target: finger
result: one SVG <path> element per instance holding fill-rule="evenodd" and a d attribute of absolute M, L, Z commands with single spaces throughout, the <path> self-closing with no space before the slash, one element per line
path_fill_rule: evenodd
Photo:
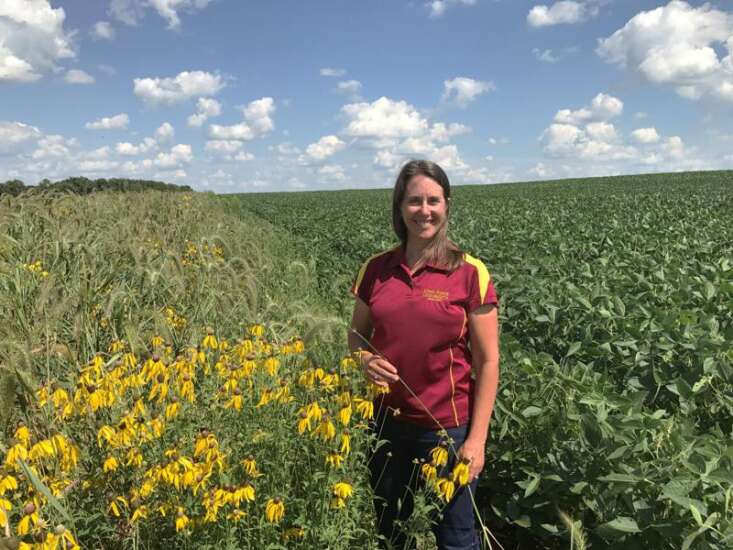
<path fill-rule="evenodd" d="M 372 363 L 385 371 L 396 375 L 398 371 L 390 362 L 383 359 L 379 358 Z"/>
<path fill-rule="evenodd" d="M 395 381 L 399 378 L 396 373 L 393 373 L 383 368 L 382 364 L 378 362 L 370 364 L 369 369 L 370 372 L 375 373 L 385 379 Z"/>

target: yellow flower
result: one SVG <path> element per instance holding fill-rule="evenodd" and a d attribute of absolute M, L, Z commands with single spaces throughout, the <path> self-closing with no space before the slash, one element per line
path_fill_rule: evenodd
<path fill-rule="evenodd" d="M 2 495 L 9 490 L 16 490 L 18 487 L 18 483 L 15 477 L 9 476 L 0 479 L 0 495 Z"/>
<path fill-rule="evenodd" d="M 245 459 L 241 461 L 242 466 L 243 466 L 246 473 L 254 477 L 258 475 L 257 465 L 255 460 L 251 455 Z"/>
<path fill-rule="evenodd" d="M 345 431 L 341 436 L 340 452 L 344 454 L 344 455 L 348 455 L 351 449 L 350 440 L 350 436 L 348 431 Z"/>
<path fill-rule="evenodd" d="M 146 504 L 136 508 L 130 520 L 131 523 L 133 524 L 142 519 L 147 519 L 149 514 L 149 510 Z"/>
<path fill-rule="evenodd" d="M 430 463 L 424 463 L 421 467 L 421 472 L 424 478 L 428 481 L 432 481 L 437 479 L 437 471 L 436 466 Z"/>
<path fill-rule="evenodd" d="M 30 432 L 28 428 L 23 423 L 15 430 L 14 436 L 17 440 L 24 444 L 27 449 L 30 444 Z"/>
<path fill-rule="evenodd" d="M 373 402 L 369 400 L 365 400 L 360 398 L 355 398 L 354 400 L 356 407 L 357 412 L 361 415 L 363 420 L 371 419 L 373 418 L 374 410 Z"/>
<path fill-rule="evenodd" d="M 445 478 L 439 478 L 435 484 L 435 488 L 438 492 L 438 496 L 445 502 L 448 503 L 452 499 L 455 492 L 455 486 L 454 482 L 449 479 Z"/>
<path fill-rule="evenodd" d="M 353 490 L 352 486 L 348 482 L 342 481 L 334 484 L 333 489 L 333 494 L 337 497 L 345 500 L 352 496 Z"/>
<path fill-rule="evenodd" d="M 116 517 L 120 517 L 121 513 L 121 507 L 125 509 L 128 507 L 127 500 L 122 496 L 118 496 L 111 500 L 110 500 L 108 508 L 109 512 Z"/>
<path fill-rule="evenodd" d="M 213 330 L 210 326 L 207 330 L 207 335 L 203 340 L 201 346 L 204 350 L 208 348 L 214 350 L 218 349 L 218 343 Z"/>
<path fill-rule="evenodd" d="M 155 349 L 155 347 L 159 347 L 163 345 L 165 341 L 163 337 L 158 335 L 151 337 L 151 344 Z"/>
<path fill-rule="evenodd" d="M 265 509 L 265 516 L 267 521 L 271 523 L 278 523 L 284 517 L 285 507 L 283 501 L 279 498 L 271 498 L 266 502 Z"/>
<path fill-rule="evenodd" d="M 335 452 L 331 452 L 327 454 L 325 459 L 326 465 L 336 468 L 340 466 L 343 460 L 343 456 Z"/>
<path fill-rule="evenodd" d="M 264 326 L 260 325 L 252 325 L 248 327 L 248 331 L 250 335 L 255 337 L 258 338 L 262 338 L 265 329 Z"/>
<path fill-rule="evenodd" d="M 340 408 L 339 415 L 339 420 L 343 426 L 348 426 L 352 413 L 352 409 L 350 405 Z"/>
<path fill-rule="evenodd" d="M 460 486 L 464 486 L 468 484 L 469 480 L 469 468 L 470 460 L 466 458 L 462 458 L 455 466 L 453 469 L 451 476 L 452 481 Z"/>
<path fill-rule="evenodd" d="M 103 467 L 103 472 L 109 472 L 114 471 L 119 468 L 119 463 L 115 457 L 110 455 L 105 461 Z"/>
<path fill-rule="evenodd" d="M 124 348 L 124 342 L 120 340 L 114 340 L 110 345 L 108 349 L 109 353 L 116 353 L 123 350 Z"/>
<path fill-rule="evenodd" d="M 176 533 L 186 529 L 190 525 L 191 521 L 186 515 L 183 507 L 178 507 L 175 525 Z"/>
<path fill-rule="evenodd" d="M 298 433 L 301 434 L 305 432 L 311 430 L 310 418 L 306 411 L 301 411 L 299 415 L 299 419 L 297 425 Z"/>
<path fill-rule="evenodd" d="M 334 438 L 336 434 L 335 427 L 331 420 L 329 416 L 324 416 L 320 424 L 316 429 L 314 433 L 319 436 L 322 440 L 326 441 Z"/>
<path fill-rule="evenodd" d="M 269 375 L 274 377 L 277 373 L 280 366 L 280 362 L 278 358 L 274 357 L 269 357 L 264 362 L 264 366 Z"/>
<path fill-rule="evenodd" d="M 432 449 L 430 453 L 433 465 L 437 467 L 443 466 L 447 464 L 448 458 L 448 453 L 447 449 L 443 446 L 439 446 Z"/>

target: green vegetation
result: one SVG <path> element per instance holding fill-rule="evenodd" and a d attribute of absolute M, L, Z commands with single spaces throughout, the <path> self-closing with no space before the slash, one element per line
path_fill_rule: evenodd
<path fill-rule="evenodd" d="M 21 194 L 47 194 L 51 191 L 62 193 L 73 193 L 81 195 L 102 191 L 126 191 L 124 192 L 151 190 L 168 191 L 193 191 L 189 186 L 182 186 L 156 181 L 128 179 L 124 178 L 102 179 L 91 180 L 84 177 L 72 177 L 54 182 L 44 179 L 36 186 L 27 186 L 20 180 L 9 180 L 0 184 L 0 196 L 5 195 L 19 196 Z"/>
<path fill-rule="evenodd" d="M 455 188 L 452 206 L 451 237 L 488 265 L 501 299 L 502 379 L 487 455 L 482 511 L 488 523 L 501 529 L 517 525 L 516 537 L 541 537 L 549 545 L 559 537 L 568 539 L 571 528 L 586 535 L 590 546 L 628 548 L 728 548 L 733 540 L 733 266 L 733 172 L 708 172 Z M 346 321 L 350 313 L 349 286 L 363 259 L 394 244 L 389 190 L 244 195 L 224 199 L 243 212 L 253 213 L 288 231 L 312 257 L 321 296 Z"/>

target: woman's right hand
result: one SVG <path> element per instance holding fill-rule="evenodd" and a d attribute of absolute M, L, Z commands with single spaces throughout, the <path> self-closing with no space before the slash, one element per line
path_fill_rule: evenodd
<path fill-rule="evenodd" d="M 379 355 L 366 352 L 361 352 L 361 360 L 362 368 L 368 380 L 380 386 L 387 386 L 391 383 L 398 381 L 399 377 L 396 367 L 387 360 Z"/>

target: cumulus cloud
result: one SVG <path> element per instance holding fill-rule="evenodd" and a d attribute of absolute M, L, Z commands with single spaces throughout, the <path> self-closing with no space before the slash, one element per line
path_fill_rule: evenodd
<path fill-rule="evenodd" d="M 143 17 L 146 9 L 151 8 L 155 10 L 160 16 L 167 20 L 169 29 L 178 29 L 180 25 L 179 11 L 186 11 L 191 12 L 205 8 L 210 2 L 210 0 L 112 0 L 110 5 L 109 12 L 112 17 L 128 25 L 136 25 Z"/>
<path fill-rule="evenodd" d="M 95 81 L 94 77 L 82 70 L 76 69 L 72 69 L 67 71 L 64 77 L 64 81 L 68 84 L 73 84 L 84 85 L 93 84 Z"/>
<path fill-rule="evenodd" d="M 553 124 L 546 128 L 541 137 L 546 152 L 554 156 L 572 156 L 583 159 L 603 159 L 610 160 L 629 159 L 635 157 L 636 151 L 632 146 L 624 144 L 613 124 L 607 121 L 623 112 L 623 103 L 620 99 L 600 92 L 593 99 L 589 105 L 576 110 L 562 109 L 556 113 Z"/>
<path fill-rule="evenodd" d="M 90 34 L 94 39 L 113 40 L 115 36 L 115 32 L 114 29 L 110 23 L 106 21 L 98 21 L 91 27 Z"/>
<path fill-rule="evenodd" d="M 562 124 L 577 125 L 595 120 L 607 120 L 621 114 L 623 110 L 623 102 L 617 98 L 600 92 L 592 101 L 590 105 L 577 110 L 563 109 L 558 111 L 554 118 L 555 122 Z"/>
<path fill-rule="evenodd" d="M 276 108 L 274 99 L 270 97 L 263 97 L 263 98 L 250 102 L 247 106 L 242 108 L 245 121 L 231 126 L 215 125 L 209 126 L 209 137 L 214 140 L 227 140 L 248 141 L 267 134 L 274 130 L 274 122 L 271 115 L 275 112 Z"/>
<path fill-rule="evenodd" d="M 495 85 L 491 82 L 480 81 L 465 77 L 458 77 L 451 80 L 444 81 L 444 86 L 443 101 L 453 101 L 460 106 L 464 106 L 477 98 L 480 95 L 489 91 L 495 90 Z"/>
<path fill-rule="evenodd" d="M 353 96 L 357 96 L 361 90 L 362 84 L 357 80 L 340 81 L 337 86 L 336 91 L 342 94 Z"/>
<path fill-rule="evenodd" d="M 327 77 L 341 77 L 346 74 L 346 70 L 339 68 L 325 68 L 320 68 L 320 75 Z"/>
<path fill-rule="evenodd" d="M 158 146 L 156 140 L 150 137 L 146 137 L 141 143 L 134 145 L 128 142 L 123 142 L 117 143 L 115 149 L 119 155 L 134 156 L 147 153 Z"/>
<path fill-rule="evenodd" d="M 428 129 L 428 123 L 416 109 L 404 101 L 397 101 L 382 97 L 371 103 L 364 102 L 348 104 L 342 107 L 342 112 L 348 117 L 349 121 L 344 131 L 346 135 L 357 137 L 382 138 L 402 138 L 421 134 Z"/>
<path fill-rule="evenodd" d="M 43 135 L 38 128 L 18 122 L 0 121 L 0 153 L 6 153 L 12 151 L 18 146 L 22 144 L 37 140 Z"/>
<path fill-rule="evenodd" d="M 169 122 L 165 122 L 155 130 L 155 138 L 158 143 L 164 143 L 172 141 L 175 134 L 174 128 Z"/>
<path fill-rule="evenodd" d="M 571 0 L 561 0 L 548 7 L 547 5 L 538 5 L 533 7 L 529 12 L 527 16 L 527 21 L 530 26 L 535 27 L 542 27 L 563 24 L 574 24 L 584 21 L 589 14 L 586 5 L 580 2 Z"/>
<path fill-rule="evenodd" d="M 321 161 L 333 155 L 346 147 L 345 143 L 335 135 L 328 135 L 319 139 L 318 142 L 310 144 L 306 149 L 306 155 L 312 159 L 317 161 Z"/>
<path fill-rule="evenodd" d="M 66 138 L 61 135 L 46 135 L 39 140 L 37 149 L 31 153 L 31 158 L 38 160 L 53 157 L 64 157 L 70 154 L 70 148 L 78 145 L 76 138 Z"/>
<path fill-rule="evenodd" d="M 317 172 L 319 175 L 323 176 L 327 179 L 334 182 L 340 182 L 345 180 L 346 178 L 343 167 L 339 165 L 328 164 L 319 168 Z"/>
<path fill-rule="evenodd" d="M 209 96 L 218 94 L 225 85 L 224 79 L 220 75 L 202 71 L 183 71 L 174 77 L 164 78 L 134 78 L 134 93 L 145 102 L 152 105 L 165 104 L 169 105 L 185 101 L 197 96 Z"/>
<path fill-rule="evenodd" d="M 178 167 L 180 165 L 186 163 L 190 163 L 193 159 L 192 149 L 190 145 L 184 144 L 178 144 L 173 146 L 169 152 L 161 152 L 153 159 L 145 159 L 143 162 L 143 166 L 148 167 L 153 166 L 166 169 Z"/>
<path fill-rule="evenodd" d="M 198 127 L 202 126 L 204 122 L 210 118 L 218 116 L 221 114 L 221 104 L 216 100 L 212 98 L 199 98 L 197 102 L 197 112 L 194 114 L 189 116 L 187 120 L 188 125 L 194 127 Z"/>
<path fill-rule="evenodd" d="M 220 154 L 231 154 L 239 150 L 243 144 L 241 141 L 227 140 L 208 140 L 205 145 L 205 151 Z"/>
<path fill-rule="evenodd" d="M 649 128 L 641 128 L 634 130 L 631 134 L 633 138 L 636 142 L 644 144 L 655 143 L 659 141 L 660 137 L 655 128 L 651 127 Z"/>
<path fill-rule="evenodd" d="M 72 44 L 73 32 L 66 31 L 63 27 L 65 18 L 64 8 L 52 8 L 47 0 L 3 0 L 0 4 L 0 82 L 30 82 L 40 79 L 43 73 L 54 68 L 58 60 L 75 56 Z"/>
<path fill-rule="evenodd" d="M 468 5 L 475 5 L 477 0 L 432 0 L 426 3 L 426 6 L 429 10 L 429 15 L 434 18 L 441 17 L 445 12 L 448 7 L 459 4 Z"/>
<path fill-rule="evenodd" d="M 129 118 L 127 114 L 123 113 L 110 117 L 104 117 L 85 124 L 85 128 L 95 130 L 120 129 L 126 128 L 129 123 Z"/>
<path fill-rule="evenodd" d="M 649 11 L 643 11 L 634 16 L 620 29 L 607 38 L 600 40 L 596 52 L 606 61 L 633 72 L 652 84 L 673 87 L 680 96 L 692 99 L 710 96 L 733 102 L 733 14 L 718 10 L 707 3 L 695 8 L 683 1 L 674 0 L 665 5 Z"/>

